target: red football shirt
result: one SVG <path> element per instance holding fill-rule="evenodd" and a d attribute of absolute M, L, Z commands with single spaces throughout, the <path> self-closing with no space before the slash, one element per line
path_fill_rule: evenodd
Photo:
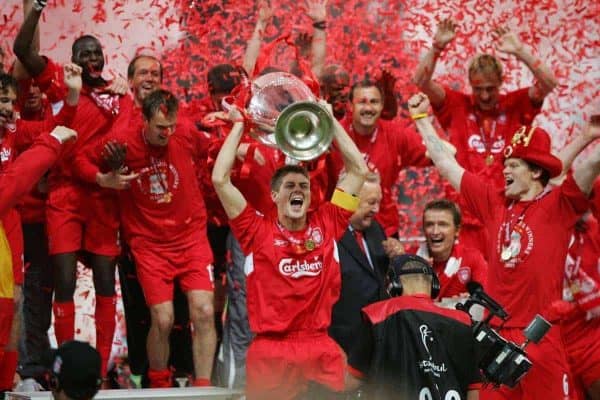
<path fill-rule="evenodd" d="M 384 227 L 386 235 L 390 236 L 398 233 L 400 221 L 398 211 L 397 204 L 392 195 L 392 190 L 398 178 L 400 170 L 409 166 L 418 166 L 422 167 L 431 165 L 431 161 L 425 155 L 426 149 L 419 134 L 414 129 L 414 124 L 408 125 L 403 121 L 396 120 L 390 121 L 379 120 L 375 132 L 369 136 L 359 135 L 353 130 L 351 118 L 345 118 L 341 123 L 357 146 L 371 170 L 380 174 L 382 193 L 382 199 L 379 212 L 376 216 L 377 221 Z M 339 172 L 343 167 L 339 160 L 337 167 Z"/>
<path fill-rule="evenodd" d="M 204 134 L 195 130 L 186 122 L 178 122 L 167 146 L 163 147 L 152 146 L 146 143 L 139 124 L 125 131 L 113 132 L 97 145 L 93 152 L 87 159 L 88 163 L 95 163 L 95 167 L 88 165 L 83 167 L 82 174 L 89 178 L 94 177 L 102 163 L 102 151 L 106 142 L 111 141 L 127 144 L 125 166 L 131 172 L 139 174 L 138 178 L 132 181 L 129 189 L 118 191 L 120 200 L 122 226 L 127 241 L 142 240 L 160 244 L 167 242 L 174 248 L 184 247 L 192 243 L 197 243 L 198 238 L 206 237 L 206 211 L 196 177 L 196 164 L 206 157 L 207 139 Z M 207 251 L 211 251 L 206 240 Z M 85 165 L 80 161 L 79 166 Z"/>
<path fill-rule="evenodd" d="M 453 247 L 449 259 L 444 262 L 433 262 L 433 268 L 439 278 L 440 284 L 440 292 L 438 299 L 455 296 L 467 292 L 466 283 L 473 281 L 480 283 L 484 288 L 486 287 L 488 268 L 487 263 L 478 249 L 464 246 L 457 242 Z M 423 244 L 416 254 L 427 259 L 429 258 L 426 244 Z"/>
<path fill-rule="evenodd" d="M 251 330 L 256 334 L 324 331 L 330 326 L 332 307 L 339 297 L 341 286 L 341 278 L 336 241 L 344 234 L 351 213 L 326 201 L 314 212 L 308 214 L 308 226 L 304 231 L 291 232 L 282 227 L 274 217 L 265 217 L 249 206 L 235 219 L 230 220 L 230 225 L 245 254 L 248 254 L 245 264 L 245 272 L 247 276 L 247 306 Z"/>
<path fill-rule="evenodd" d="M 545 191 L 533 201 L 514 202 L 505 198 L 502 191 L 466 170 L 461 182 L 461 193 L 469 210 L 485 224 L 490 239 L 488 243 L 489 264 L 488 269 L 487 292 L 504 307 L 511 317 L 506 324 L 507 327 L 523 328 L 532 320 L 536 313 L 540 313 L 553 301 L 562 298 L 564 263 L 572 230 L 578 218 L 588 207 L 588 201 L 570 174 L 561 186 Z M 503 248 L 511 248 L 509 260 L 502 260 Z"/>
<path fill-rule="evenodd" d="M 119 117 L 126 118 L 130 115 L 130 111 L 133 106 L 133 99 L 129 96 L 120 97 L 104 91 L 99 88 L 91 88 L 84 85 L 81 92 L 77 111 L 70 127 L 78 132 L 77 141 L 66 144 L 62 156 L 50 173 L 49 184 L 51 188 L 61 183 L 77 180 L 78 176 L 77 169 L 73 167 L 73 161 L 79 153 L 85 153 L 93 150 L 95 144 L 105 136 Z M 35 80 L 41 90 L 49 96 L 56 97 L 60 95 L 66 95 L 66 90 L 63 80 L 63 69 L 49 58 L 45 69 Z M 102 190 L 95 186 L 91 186 L 96 190 Z"/>
<path fill-rule="evenodd" d="M 541 106 L 533 105 L 528 93 L 529 88 L 524 88 L 499 96 L 497 108 L 491 112 L 484 112 L 478 111 L 470 95 L 444 87 L 446 96 L 441 107 L 433 110 L 440 124 L 446 132 L 450 142 L 457 150 L 455 157 L 457 161 L 463 168 L 480 176 L 487 182 L 492 182 L 500 188 L 504 186 L 502 151 L 518 128 L 523 125 L 530 125 L 535 117 L 541 110 Z M 462 208 L 465 204 L 458 194 L 452 189 L 450 185 L 446 185 L 447 197 L 459 203 Z M 470 214 L 463 214 L 463 224 L 482 225 Z"/>

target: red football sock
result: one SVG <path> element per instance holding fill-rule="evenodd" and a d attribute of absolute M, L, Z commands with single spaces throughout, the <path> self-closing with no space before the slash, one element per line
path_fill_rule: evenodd
<path fill-rule="evenodd" d="M 6 351 L 2 360 L 0 363 L 0 391 L 11 390 L 13 389 L 13 383 L 18 361 L 18 355 L 17 351 Z"/>
<path fill-rule="evenodd" d="M 192 386 L 197 387 L 204 387 L 211 386 L 211 382 L 210 379 L 206 378 L 195 378 L 192 384 Z"/>
<path fill-rule="evenodd" d="M 172 387 L 171 376 L 171 371 L 168 369 L 161 370 L 157 370 L 149 369 L 148 372 L 148 377 L 150 384 L 150 388 L 168 388 Z"/>
<path fill-rule="evenodd" d="M 63 302 L 58 302 L 54 301 L 53 308 L 55 320 L 54 325 L 57 342 L 59 346 L 65 342 L 74 339 L 75 319 L 75 307 L 73 301 Z"/>
<path fill-rule="evenodd" d="M 107 373 L 107 367 L 112 347 L 113 340 L 116 323 L 115 321 L 116 307 L 116 296 L 102 296 L 96 295 L 95 321 L 96 323 L 96 348 L 100 354 L 102 363 L 101 366 L 101 371 L 103 378 Z"/>

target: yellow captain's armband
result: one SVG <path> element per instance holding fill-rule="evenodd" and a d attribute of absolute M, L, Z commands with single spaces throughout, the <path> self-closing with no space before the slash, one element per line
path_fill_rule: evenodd
<path fill-rule="evenodd" d="M 344 209 L 353 212 L 357 209 L 359 204 L 359 200 L 358 196 L 352 195 L 345 192 L 341 190 L 336 188 L 331 199 L 331 203 Z"/>

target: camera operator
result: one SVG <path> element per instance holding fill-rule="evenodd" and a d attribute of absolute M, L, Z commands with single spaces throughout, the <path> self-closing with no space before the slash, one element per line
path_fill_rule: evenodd
<path fill-rule="evenodd" d="M 358 386 L 365 378 L 368 383 L 366 390 L 374 399 L 478 399 L 480 378 L 475 358 L 475 343 L 471 329 L 471 322 L 467 314 L 460 311 L 442 308 L 432 303 L 439 291 L 439 281 L 432 268 L 425 259 L 415 255 L 402 255 L 391 260 L 389 273 L 391 299 L 378 302 L 363 308 L 365 319 L 358 343 L 349 354 L 350 389 Z"/>

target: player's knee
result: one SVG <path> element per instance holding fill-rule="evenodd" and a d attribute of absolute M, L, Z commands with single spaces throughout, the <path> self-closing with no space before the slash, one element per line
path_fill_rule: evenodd
<path fill-rule="evenodd" d="M 201 324 L 204 324 L 209 322 L 212 323 L 214 318 L 214 308 L 212 302 L 205 301 L 201 301 L 194 304 L 190 307 L 190 315 L 192 320 L 196 321 Z"/>
<path fill-rule="evenodd" d="M 174 315 L 172 311 L 171 312 L 167 311 L 161 310 L 161 312 L 152 312 L 152 324 L 161 334 L 168 335 L 170 332 L 174 324 Z"/>

